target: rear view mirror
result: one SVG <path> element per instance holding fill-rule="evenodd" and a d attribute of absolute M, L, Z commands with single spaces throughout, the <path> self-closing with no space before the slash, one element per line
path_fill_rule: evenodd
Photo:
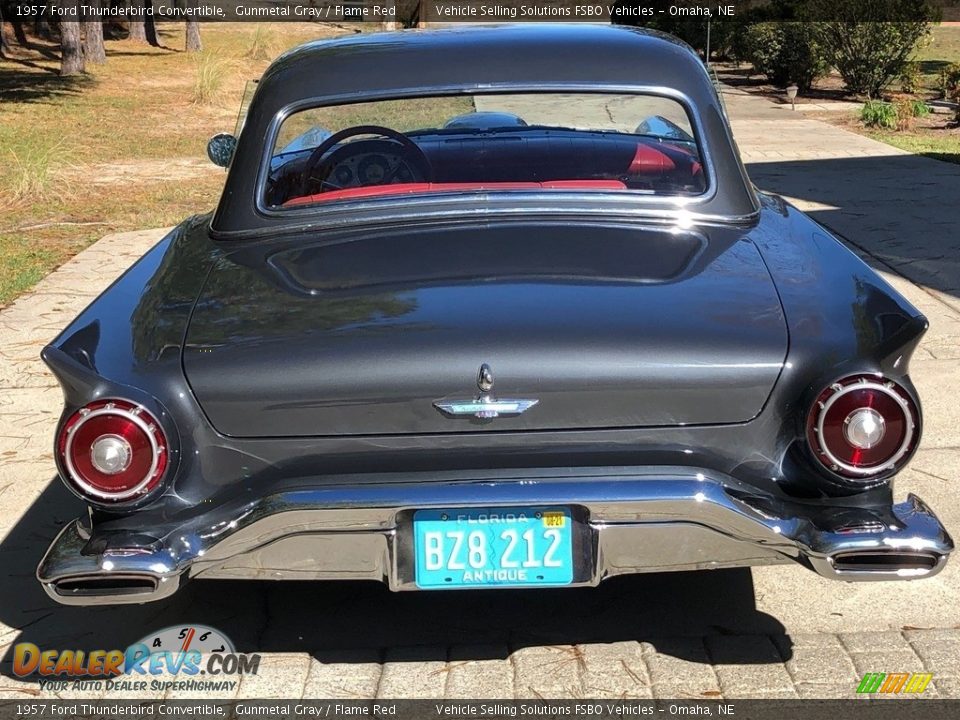
<path fill-rule="evenodd" d="M 207 151 L 208 157 L 215 165 L 226 168 L 230 165 L 237 143 L 237 138 L 228 133 L 218 133 L 208 140 Z"/>

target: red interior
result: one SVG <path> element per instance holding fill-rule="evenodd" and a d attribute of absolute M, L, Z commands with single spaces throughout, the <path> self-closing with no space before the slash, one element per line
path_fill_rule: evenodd
<path fill-rule="evenodd" d="M 639 142 L 634 157 L 628 170 L 629 174 L 662 174 L 672 172 L 676 169 L 676 165 L 670 157 L 656 148 Z"/>
<path fill-rule="evenodd" d="M 290 207 L 334 200 L 373 197 L 385 195 L 414 194 L 433 192 L 500 190 L 540 190 L 544 189 L 573 190 L 579 189 L 592 190 L 623 190 L 627 189 L 623 182 L 616 180 L 587 180 L 574 179 L 540 182 L 516 182 L 416 183 L 404 183 L 356 187 L 325 192 L 291 199 L 283 203 L 283 207 Z"/>

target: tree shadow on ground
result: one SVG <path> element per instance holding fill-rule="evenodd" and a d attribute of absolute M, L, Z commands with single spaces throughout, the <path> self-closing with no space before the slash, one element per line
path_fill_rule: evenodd
<path fill-rule="evenodd" d="M 717 75 L 722 83 L 731 87 L 741 89 L 751 94 L 763 96 L 786 103 L 785 88 L 776 86 L 763 75 L 755 73 L 749 65 L 742 67 L 721 67 L 717 69 Z M 841 87 L 832 88 L 828 87 L 813 87 L 802 92 L 797 102 L 822 100 L 841 101 L 856 100 L 855 96 Z"/>
<path fill-rule="evenodd" d="M 955 153 L 941 152 L 927 151 L 918 153 L 918 155 L 929 159 L 956 164 L 960 164 L 960 152 Z"/>
<path fill-rule="evenodd" d="M 739 88 L 759 87 L 768 84 L 765 76 L 754 73 L 750 65 L 735 67 L 716 67 L 716 73 L 723 83 L 732 87 Z"/>
<path fill-rule="evenodd" d="M 162 45 L 157 46 L 152 46 L 152 51 L 141 51 L 143 52 L 133 51 L 118 50 L 108 49 L 108 59 L 112 57 L 162 57 L 166 55 L 181 53 L 185 51 Z M 158 50 L 167 51 L 164 53 L 157 53 Z"/>
<path fill-rule="evenodd" d="M 26 59 L 7 60 L 5 65 L 0 67 L 0 95 L 7 103 L 52 103 L 69 96 L 78 94 L 95 83 L 94 79 L 87 75 L 61 77 L 57 70 Z"/>
<path fill-rule="evenodd" d="M 942 70 L 954 64 L 953 62 L 946 60 L 920 60 L 915 62 L 919 69 L 921 74 L 928 75 L 936 75 Z"/>
<path fill-rule="evenodd" d="M 751 572 L 746 569 L 657 574 L 612 579 L 595 588 L 517 591 L 429 592 L 392 593 L 379 583 L 341 582 L 190 581 L 170 599 L 150 604 L 107 607 L 64 607 L 49 599 L 34 577 L 36 565 L 61 526 L 82 512 L 82 504 L 55 479 L 12 529 L 0 547 L 6 582 L 0 585 L 0 622 L 19 631 L 10 637 L 0 672 L 12 676 L 12 649 L 18 642 L 32 642 L 43 648 L 102 649 L 123 648 L 164 627 L 185 624 L 207 624 L 224 632 L 241 652 L 306 652 L 329 662 L 356 662 L 382 658 L 386 649 L 411 648 L 409 659 L 480 659 L 508 654 L 521 647 L 648 640 L 660 651 L 696 662 L 707 662 L 701 643 L 679 640 L 714 635 L 771 635 L 789 659 L 791 647 L 782 623 L 756 609 Z M 713 662 L 771 663 L 770 655 L 737 650 Z M 405 658 L 403 650 L 390 659 Z"/>

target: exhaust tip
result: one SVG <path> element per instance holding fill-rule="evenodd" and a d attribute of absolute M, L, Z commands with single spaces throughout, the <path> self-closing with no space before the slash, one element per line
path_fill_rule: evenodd
<path fill-rule="evenodd" d="M 910 552 L 856 551 L 835 554 L 829 558 L 831 568 L 835 574 L 840 576 L 857 575 L 877 575 L 879 580 L 885 577 L 918 578 L 934 574 L 939 571 L 945 558 L 941 554 L 926 552 Z"/>
<path fill-rule="evenodd" d="M 159 584 L 157 578 L 149 576 L 111 576 L 96 575 L 71 577 L 56 581 L 50 584 L 54 592 L 61 597 L 102 597 L 106 598 L 127 595 L 150 595 L 156 592 Z"/>

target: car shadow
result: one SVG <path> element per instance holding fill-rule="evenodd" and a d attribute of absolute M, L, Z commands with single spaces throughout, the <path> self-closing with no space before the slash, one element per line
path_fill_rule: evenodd
<path fill-rule="evenodd" d="M 224 632 L 241 652 L 307 652 L 327 662 L 353 662 L 380 657 L 390 647 L 392 660 L 405 658 L 403 648 L 416 648 L 410 659 L 486 659 L 525 647 L 625 641 L 650 641 L 659 651 L 696 662 L 705 662 L 701 644 L 678 643 L 676 638 L 696 638 L 713 635 L 770 635 L 789 660 L 791 643 L 778 619 L 757 610 L 751 573 L 746 569 L 654 574 L 610 579 L 599 587 L 560 590 L 393 593 L 378 583 L 347 582 L 191 581 L 171 598 L 151 604 L 78 608 L 63 606 L 49 599 L 33 575 L 40 558 L 62 525 L 82 512 L 83 506 L 55 478 L 4 539 L 0 551 L 7 582 L 0 584 L 0 622 L 16 631 L 8 635 L 0 673 L 12 677 L 13 647 L 27 641 L 43 649 L 121 649 L 162 628 L 183 624 L 206 624 Z M 771 662 L 769 655 L 755 656 L 749 654 L 724 657 L 721 662 L 744 664 Z"/>
<path fill-rule="evenodd" d="M 754 184 L 764 190 L 809 203 L 804 212 L 868 256 L 867 261 L 877 270 L 894 270 L 913 282 L 955 297 L 960 297 L 960 238 L 956 231 L 958 215 L 954 205 L 944 202 L 945 198 L 960 196 L 960 153 L 939 153 L 942 157 L 930 158 L 917 155 L 891 155 L 879 157 L 850 157 L 831 159 L 747 162 L 747 171 Z"/>

